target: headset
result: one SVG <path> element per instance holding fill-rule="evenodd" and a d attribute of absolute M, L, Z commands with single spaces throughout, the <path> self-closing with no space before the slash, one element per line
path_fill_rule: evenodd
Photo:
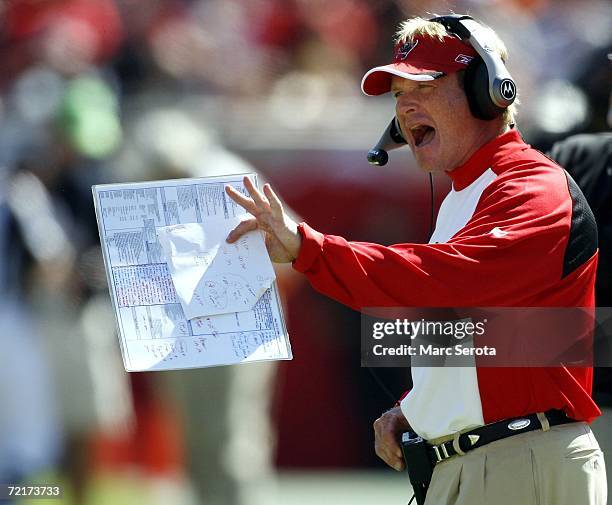
<path fill-rule="evenodd" d="M 429 21 L 440 23 L 452 34 L 469 43 L 478 54 L 466 68 L 464 76 L 464 88 L 471 113 L 475 117 L 482 120 L 491 120 L 500 116 L 516 100 L 516 85 L 500 56 L 495 52 L 490 41 L 490 36 L 487 29 L 469 16 L 455 14 L 431 18 Z M 381 166 L 388 162 L 388 151 L 400 147 L 406 143 L 395 116 L 375 147 L 370 150 L 367 157 L 371 164 Z"/>

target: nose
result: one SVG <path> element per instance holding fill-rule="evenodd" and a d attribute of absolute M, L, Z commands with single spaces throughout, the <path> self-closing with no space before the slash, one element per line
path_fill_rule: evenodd
<path fill-rule="evenodd" d="M 409 95 L 406 94 L 399 97 L 396 104 L 396 114 L 399 116 L 409 114 L 417 111 L 417 103 L 415 99 Z"/>

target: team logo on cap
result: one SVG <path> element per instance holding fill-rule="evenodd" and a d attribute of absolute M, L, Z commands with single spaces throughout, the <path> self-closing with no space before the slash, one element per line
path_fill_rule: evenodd
<path fill-rule="evenodd" d="M 509 79 L 505 79 L 501 82 L 500 87 L 501 94 L 505 100 L 514 100 L 516 93 L 516 89 L 515 85 L 513 81 Z"/>
<path fill-rule="evenodd" d="M 418 40 L 417 40 L 413 42 L 407 42 L 398 48 L 396 53 L 395 58 L 402 61 L 406 59 L 411 51 L 417 46 L 418 42 Z"/>

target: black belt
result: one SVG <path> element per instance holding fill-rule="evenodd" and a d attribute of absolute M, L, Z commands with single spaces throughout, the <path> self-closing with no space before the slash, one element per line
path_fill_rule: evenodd
<path fill-rule="evenodd" d="M 503 439 L 520 434 L 541 429 L 542 425 L 537 413 L 508 419 L 480 427 L 465 433 L 458 435 L 453 439 L 437 445 L 427 444 L 427 453 L 433 465 L 457 455 L 461 455 L 495 441 Z M 577 422 L 566 416 L 565 412 L 558 410 L 550 410 L 544 414 L 550 426 L 554 426 L 568 423 Z"/>

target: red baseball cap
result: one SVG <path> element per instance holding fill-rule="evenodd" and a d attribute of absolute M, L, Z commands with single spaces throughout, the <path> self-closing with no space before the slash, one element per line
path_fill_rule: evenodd
<path fill-rule="evenodd" d="M 399 42 L 394 49 L 393 62 L 388 65 L 376 67 L 370 70 L 364 75 L 361 85 L 362 90 L 366 95 L 373 96 L 384 94 L 391 90 L 391 83 L 393 76 L 397 76 L 416 81 L 430 81 L 466 68 L 472 59 L 478 55 L 473 47 L 455 37 L 447 36 L 442 40 L 435 38 L 423 36 L 416 36 L 409 42 Z"/>

